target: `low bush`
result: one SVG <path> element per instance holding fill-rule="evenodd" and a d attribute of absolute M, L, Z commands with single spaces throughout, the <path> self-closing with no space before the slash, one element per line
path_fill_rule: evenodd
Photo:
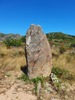
<path fill-rule="evenodd" d="M 26 36 L 22 36 L 21 39 L 21 41 L 25 43 L 26 39 Z"/>
<path fill-rule="evenodd" d="M 4 41 L 2 42 L 7 46 L 16 46 L 17 47 L 22 45 L 22 43 L 21 39 L 17 39 L 9 38 Z"/>
<path fill-rule="evenodd" d="M 20 79 L 26 82 L 30 82 L 31 81 L 27 75 L 26 74 L 22 74 L 22 76 L 17 79 Z"/>
<path fill-rule="evenodd" d="M 58 67 L 53 67 L 52 70 L 52 74 L 53 72 L 56 76 L 57 74 L 57 77 L 63 79 L 64 80 L 65 79 L 70 80 L 74 80 L 75 79 L 73 75 L 72 76 L 71 72 L 66 69 L 62 69 Z"/>

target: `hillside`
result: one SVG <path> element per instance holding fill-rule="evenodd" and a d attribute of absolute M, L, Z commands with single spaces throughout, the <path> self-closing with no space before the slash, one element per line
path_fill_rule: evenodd
<path fill-rule="evenodd" d="M 63 45 L 64 45 L 68 47 L 73 46 L 75 47 L 75 36 L 65 34 L 61 32 L 51 32 L 53 33 L 48 33 L 46 34 L 48 39 L 51 43 L 51 44 L 60 45 L 58 46 Z"/>
<path fill-rule="evenodd" d="M 0 41 L 3 41 L 7 39 L 13 37 L 11 38 L 18 39 L 21 37 L 22 37 L 22 36 L 18 34 L 14 34 L 12 33 L 8 34 L 0 33 Z"/>
<path fill-rule="evenodd" d="M 63 45 L 70 47 L 68 46 L 75 47 L 75 36 L 65 34 L 61 32 L 52 32 L 50 33 L 46 33 L 46 35 L 48 39 L 48 40 L 51 44 L 52 45 L 60 45 L 58 46 L 65 44 Z M 5 40 L 10 38 L 17 39 L 23 38 L 24 40 L 25 36 L 22 36 L 18 34 L 14 34 L 12 33 L 8 34 L 0 33 L 0 41 L 5 41 Z"/>

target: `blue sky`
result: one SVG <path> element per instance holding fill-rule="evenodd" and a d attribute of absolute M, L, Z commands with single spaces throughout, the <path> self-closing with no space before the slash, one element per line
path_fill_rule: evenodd
<path fill-rule="evenodd" d="M 27 30 L 31 24 L 41 25 L 43 29 L 44 33 L 53 32 L 63 32 L 67 34 L 70 34 L 75 35 L 75 0 L 0 0 L 0 32 L 7 33 L 20 33 L 21 35 L 25 35 L 25 34 Z"/>

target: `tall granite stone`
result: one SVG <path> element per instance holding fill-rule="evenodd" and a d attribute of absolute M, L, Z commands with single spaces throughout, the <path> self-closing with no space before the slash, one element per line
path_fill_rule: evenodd
<path fill-rule="evenodd" d="M 40 26 L 37 26 L 32 24 L 28 30 L 26 34 L 26 59 L 28 68 L 28 72 L 29 78 L 35 78 L 39 76 L 41 76 L 46 77 L 50 75 L 52 66 L 52 56 L 51 51 L 50 44 L 49 44 L 45 34 L 43 32 Z"/>

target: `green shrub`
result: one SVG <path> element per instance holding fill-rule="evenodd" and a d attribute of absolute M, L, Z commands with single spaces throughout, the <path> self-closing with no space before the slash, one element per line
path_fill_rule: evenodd
<path fill-rule="evenodd" d="M 21 41 L 25 43 L 26 39 L 26 36 L 22 36 L 21 39 Z"/>
<path fill-rule="evenodd" d="M 53 72 L 56 76 L 57 74 L 57 77 L 59 77 L 63 74 L 63 70 L 57 67 L 53 67 L 52 70 L 52 74 Z"/>
<path fill-rule="evenodd" d="M 26 74 L 22 74 L 22 76 L 18 79 L 22 79 L 24 81 L 31 81 L 36 84 L 40 81 L 42 84 L 43 86 L 44 81 L 44 77 L 42 77 L 42 76 L 31 79 L 29 79 L 29 78 Z"/>
<path fill-rule="evenodd" d="M 30 80 L 26 74 L 21 74 L 23 75 L 19 78 L 17 79 L 20 79 L 28 83 L 32 83 L 30 82 L 34 83 L 35 87 L 34 88 L 36 95 L 37 93 L 38 87 L 39 81 L 43 87 L 44 86 L 44 82 L 45 82 L 43 77 L 41 76 L 42 77 L 38 77 L 31 79 Z"/>
<path fill-rule="evenodd" d="M 22 45 L 22 43 L 21 39 L 17 39 L 10 38 L 6 39 L 5 41 L 3 41 L 6 46 L 16 46 L 17 47 Z"/>
<path fill-rule="evenodd" d="M 40 76 L 42 77 L 37 77 L 32 79 L 32 82 L 37 85 L 40 81 L 43 87 L 44 83 L 44 77 Z"/>
<path fill-rule="evenodd" d="M 36 94 L 38 94 L 39 87 L 38 86 L 40 82 L 43 88 L 44 84 L 44 81 L 45 83 L 44 78 L 45 77 L 40 76 L 42 77 L 37 77 L 33 79 L 32 80 L 33 84 L 34 82 L 35 88 L 34 89 Z"/>
<path fill-rule="evenodd" d="M 20 79 L 26 82 L 31 82 L 31 81 L 27 75 L 26 74 L 22 74 L 22 76 L 17 79 Z"/>
<path fill-rule="evenodd" d="M 73 75 L 72 76 L 71 72 L 66 69 L 62 69 L 58 67 L 53 67 L 52 70 L 52 74 L 53 72 L 56 76 L 57 74 L 57 77 L 63 79 L 64 80 L 65 79 L 70 80 L 74 80 L 75 79 Z"/>

